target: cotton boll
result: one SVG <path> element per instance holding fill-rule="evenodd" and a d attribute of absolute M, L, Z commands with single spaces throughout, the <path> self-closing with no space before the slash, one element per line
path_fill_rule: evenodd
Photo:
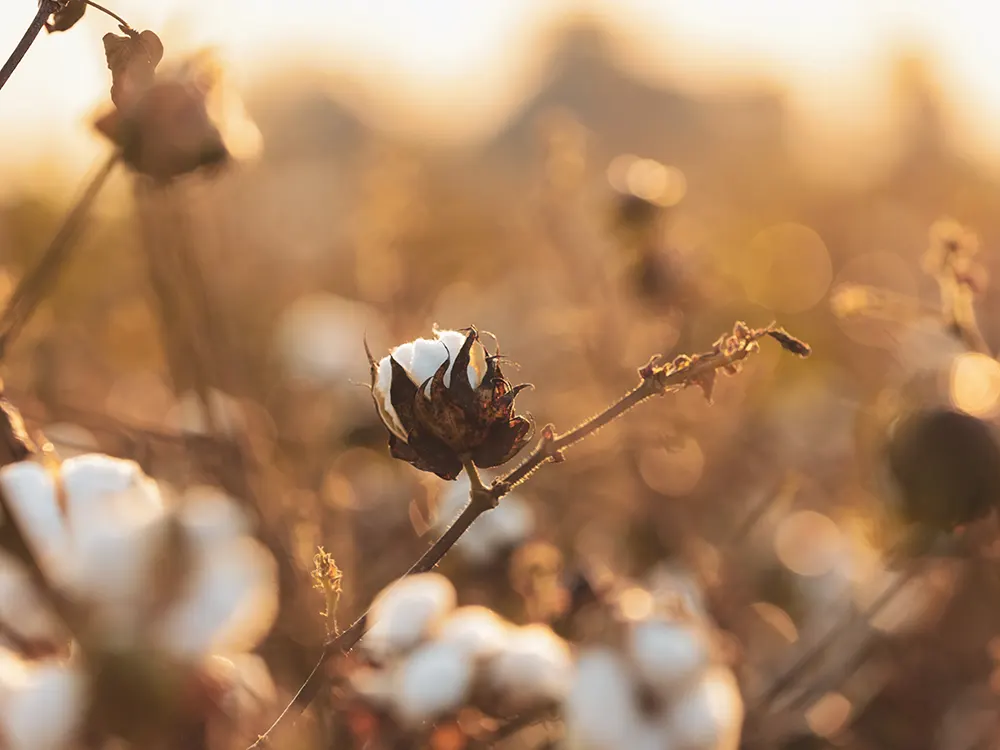
<path fill-rule="evenodd" d="M 435 372 L 446 360 L 450 362 L 444 376 L 445 387 L 450 387 L 454 361 L 464 345 L 467 335 L 457 331 L 435 331 L 436 339 L 418 339 L 413 342 L 413 357 L 408 369 L 414 381 L 419 384 L 434 376 Z M 485 371 L 485 349 L 477 340 L 472 346 L 468 368 L 468 379 L 473 388 L 478 386 Z"/>
<path fill-rule="evenodd" d="M 394 682 L 393 703 L 402 720 L 407 724 L 416 725 L 448 714 L 460 708 L 466 701 L 470 691 L 474 674 L 474 663 L 467 652 L 456 644 L 447 642 L 433 642 L 417 648 L 400 667 Z"/>
<path fill-rule="evenodd" d="M 229 719 L 240 724 L 257 719 L 262 711 L 268 710 L 277 701 L 277 691 L 265 661 L 255 654 L 241 653 L 226 656 L 216 655 L 210 656 L 204 666 L 205 673 L 216 680 L 222 687 L 221 708 Z"/>
<path fill-rule="evenodd" d="M 658 692 L 664 699 L 681 690 L 693 680 L 708 666 L 710 659 L 710 645 L 707 634 L 703 628 L 689 623 L 649 620 L 636 623 L 632 626 L 629 641 L 629 655 L 637 673 L 646 684 Z"/>
<path fill-rule="evenodd" d="M 5 664 L 0 667 L 0 732 L 8 750 L 60 750 L 73 746 L 74 735 L 82 723 L 86 706 L 86 676 L 73 667 L 55 662 L 19 667 L 11 659 L 5 659 Z"/>
<path fill-rule="evenodd" d="M 234 652 L 252 649 L 263 639 L 276 618 L 278 606 L 277 573 L 275 561 L 267 549 L 258 541 L 248 537 L 222 545 L 205 545 L 192 551 L 191 568 L 179 596 L 157 625 L 155 638 L 160 645 L 176 654 L 194 656 L 212 651 Z"/>
<path fill-rule="evenodd" d="M 670 736 L 676 750 L 738 750 L 744 713 L 743 703 L 734 677 L 728 669 L 715 667 L 706 672 L 700 680 L 671 707 L 668 719 Z"/>
<path fill-rule="evenodd" d="M 11 510 L 16 517 L 35 554 L 40 558 L 39 563 L 47 568 L 51 566 L 57 551 L 66 547 L 67 535 L 64 519 L 56 501 L 55 481 L 51 473 L 42 465 L 31 461 L 22 461 L 7 465 L 0 470 L 0 483 Z"/>
<path fill-rule="evenodd" d="M 504 642 L 512 630 L 511 626 L 488 608 L 477 606 L 466 606 L 456 610 L 447 617 L 442 624 L 436 638 L 437 642 L 450 644 L 461 650 L 473 659 L 494 654 L 503 648 Z"/>
<path fill-rule="evenodd" d="M 530 625 L 514 629 L 505 640 L 503 647 L 487 664 L 488 682 L 502 697 L 504 704 L 514 712 L 560 702 L 569 691 L 572 680 L 572 664 L 569 646 L 545 625 Z"/>
<path fill-rule="evenodd" d="M 619 655 L 610 649 L 600 648 L 582 652 L 577 662 L 570 689 L 563 708 L 569 747 L 579 750 L 618 750 L 632 747 L 630 735 L 640 718 L 635 701 L 635 689 L 626 665 Z"/>
<path fill-rule="evenodd" d="M 455 608 L 456 596 L 454 586 L 443 576 L 435 572 L 403 577 L 381 591 L 373 602 L 369 619 L 370 624 L 361 646 L 375 660 L 381 662 L 411 650 L 430 635 L 447 613 Z"/>
<path fill-rule="evenodd" d="M 388 665 L 390 666 L 376 668 L 366 667 L 353 672 L 349 676 L 349 682 L 355 692 L 371 705 L 387 708 L 393 704 L 396 685 L 396 671 L 400 670 L 403 665 Z"/>

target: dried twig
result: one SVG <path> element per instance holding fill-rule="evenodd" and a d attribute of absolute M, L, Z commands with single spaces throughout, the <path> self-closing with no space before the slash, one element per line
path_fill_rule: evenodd
<path fill-rule="evenodd" d="M 60 6 L 53 0 L 41 0 L 36 14 L 22 38 L 0 70 L 0 90 L 4 86 L 24 57 L 37 37 L 47 20 Z"/>
<path fill-rule="evenodd" d="M 649 398 L 695 385 L 701 387 L 709 397 L 717 370 L 735 373 L 740 362 L 759 349 L 758 341 L 765 337 L 774 338 L 783 348 L 800 356 L 807 356 L 811 351 L 807 345 L 773 324 L 763 328 L 753 329 L 737 322 L 731 335 L 724 335 L 717 340 L 712 350 L 691 356 L 682 355 L 666 365 L 655 365 L 660 356 L 655 356 L 639 371 L 640 383 L 618 401 L 566 433 L 557 435 L 552 424 L 545 427 L 539 442 L 526 460 L 486 488 L 475 466 L 468 460 L 464 464 L 471 483 L 470 502 L 446 531 L 402 577 L 432 571 L 480 515 L 496 507 L 501 498 L 546 463 L 565 461 L 564 451 L 593 434 Z M 265 746 L 271 733 L 294 708 L 303 711 L 311 704 L 327 681 L 323 666 L 335 655 L 348 653 L 363 637 L 370 615 L 366 611 L 349 627 L 326 643 L 317 664 L 295 696 L 273 723 L 248 750 Z"/>

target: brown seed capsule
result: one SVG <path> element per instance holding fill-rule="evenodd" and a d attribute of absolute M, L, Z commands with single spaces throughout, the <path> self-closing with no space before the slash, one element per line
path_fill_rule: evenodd
<path fill-rule="evenodd" d="M 490 355 L 480 341 L 476 330 L 472 328 L 466 333 L 455 331 L 435 331 L 436 339 L 419 339 L 399 346 L 377 363 L 370 354 L 372 394 L 378 413 L 389 432 L 390 451 L 393 456 L 448 480 L 455 479 L 462 470 L 463 456 L 482 468 L 498 466 L 511 459 L 530 439 L 532 424 L 529 419 L 514 413 L 514 397 L 528 385 L 511 386 L 501 372 L 498 355 Z"/>

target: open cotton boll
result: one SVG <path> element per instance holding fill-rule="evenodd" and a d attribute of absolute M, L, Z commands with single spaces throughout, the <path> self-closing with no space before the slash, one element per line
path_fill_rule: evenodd
<path fill-rule="evenodd" d="M 436 637 L 437 642 L 450 644 L 467 654 L 470 660 L 494 654 L 503 648 L 505 638 L 510 635 L 512 627 L 491 610 L 480 606 L 465 606 L 454 611 L 443 622 Z"/>
<path fill-rule="evenodd" d="M 629 656 L 636 672 L 647 686 L 655 690 L 664 698 L 668 698 L 692 682 L 710 663 L 711 653 L 708 635 L 703 628 L 690 623 L 649 620 L 632 624 L 629 640 Z"/>
<path fill-rule="evenodd" d="M 6 750 L 61 750 L 75 746 L 75 734 L 83 722 L 87 699 L 86 676 L 73 665 L 54 661 L 34 664 L 23 663 L 11 654 L 5 652 L 0 661 L 0 733 Z"/>
<path fill-rule="evenodd" d="M 22 461 L 6 465 L 0 471 L 0 483 L 12 513 L 16 516 L 27 539 L 45 572 L 54 575 L 57 554 L 67 546 L 67 532 L 64 519 L 56 501 L 55 481 L 51 473 L 42 465 L 31 461 Z"/>
<path fill-rule="evenodd" d="M 622 750 L 632 747 L 630 735 L 640 718 L 635 701 L 635 688 L 626 665 L 617 653 L 607 648 L 596 648 L 584 652 L 579 656 L 563 710 L 569 747 L 575 750 Z"/>
<path fill-rule="evenodd" d="M 505 705 L 516 711 L 557 703 L 563 700 L 571 686 L 573 668 L 569 646 L 546 625 L 530 625 L 513 629 L 504 641 L 502 649 L 494 655 L 487 665 L 488 683 L 500 694 Z"/>
<path fill-rule="evenodd" d="M 400 717 L 405 723 L 416 725 L 449 714 L 462 706 L 469 696 L 474 676 L 474 663 L 465 650 L 455 643 L 445 642 L 432 642 L 419 647 L 411 653 L 395 675 L 393 697 L 393 703 Z"/>
<path fill-rule="evenodd" d="M 459 353 L 466 341 L 467 334 L 450 330 L 441 331 L 435 330 L 435 340 L 421 338 L 414 341 L 412 361 L 407 369 L 415 383 L 420 384 L 432 377 L 446 360 L 450 363 L 444 375 L 444 385 L 450 387 L 455 358 Z M 468 379 L 472 388 L 476 388 L 480 383 L 486 370 L 485 349 L 477 340 L 472 346 L 468 368 Z"/>
<path fill-rule="evenodd" d="M 368 620 L 370 624 L 361 647 L 374 660 L 382 662 L 408 651 L 430 636 L 441 621 L 456 605 L 456 592 L 450 581 L 438 573 L 426 573 L 404 577 L 394 582 L 380 592 L 373 602 Z"/>
<path fill-rule="evenodd" d="M 731 671 L 721 667 L 713 667 L 706 672 L 701 679 L 672 706 L 667 719 L 671 739 L 675 750 L 738 750 L 744 713 L 744 707 L 736 681 Z"/>

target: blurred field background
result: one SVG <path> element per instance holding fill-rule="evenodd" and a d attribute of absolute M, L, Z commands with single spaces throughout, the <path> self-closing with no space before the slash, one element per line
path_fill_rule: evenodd
<path fill-rule="evenodd" d="M 737 319 L 759 326 L 775 319 L 814 346 L 813 358 L 799 363 L 766 346 L 740 376 L 719 381 L 712 407 L 695 388 L 664 398 L 615 423 L 518 491 L 531 521 L 519 520 L 506 548 L 456 550 L 442 565 L 466 603 L 485 603 L 517 621 L 558 622 L 573 576 L 597 569 L 639 580 L 681 563 L 697 573 L 716 619 L 732 633 L 748 704 L 747 737 L 769 737 L 765 746 L 968 750 L 998 746 L 991 654 L 1000 654 L 1000 579 L 982 563 L 941 561 L 860 644 L 841 638 L 820 665 L 798 678 L 802 706 L 756 716 L 753 698 L 835 623 L 871 602 L 871 554 L 883 535 L 882 508 L 889 499 L 877 450 L 887 404 L 922 372 L 921 386 L 983 418 L 998 413 L 1000 380 L 989 366 L 969 381 L 955 377 L 956 344 L 931 324 L 839 320 L 830 310 L 830 293 L 841 283 L 874 284 L 935 306 L 938 289 L 919 266 L 933 222 L 946 214 L 976 229 L 983 240 L 983 263 L 996 275 L 999 88 L 990 25 L 999 12 L 979 3 L 595 2 L 338 2 L 301 11 L 283 3 L 120 2 L 113 8 L 137 27 L 157 30 L 171 60 L 204 46 L 217 48 L 261 135 L 261 154 L 218 175 L 186 178 L 164 191 L 149 191 L 121 171 L 107 187 L 54 292 L 5 361 L 6 393 L 64 455 L 93 448 L 138 460 L 150 474 L 180 486 L 209 479 L 257 507 L 266 540 L 282 559 L 283 612 L 263 651 L 286 698 L 312 668 L 324 632 L 308 573 L 318 544 L 332 552 L 345 575 L 341 617 L 347 621 L 421 553 L 439 526 L 443 483 L 390 458 L 368 392 L 364 337 L 377 354 L 439 326 L 488 329 L 519 368 L 508 377 L 536 385 L 518 401 L 539 422 L 568 428 L 626 391 L 650 355 L 704 350 Z M 7 294 L 44 249 L 78 187 L 106 149 L 88 124 L 107 97 L 108 76 L 99 42 L 107 20 L 91 13 L 74 33 L 42 38 L 0 96 L 0 293 Z M 34 8 L 7 0 L 0 9 L 0 49 L 13 46 Z M 989 286 L 978 302 L 979 323 L 994 352 L 1000 345 L 1000 298 Z M 313 718 L 284 730 L 287 746 L 317 746 L 332 728 Z M 250 448 L 252 466 L 235 466 L 221 435 L 238 435 Z M 213 405 L 208 419 L 198 406 L 199 393 Z"/>

